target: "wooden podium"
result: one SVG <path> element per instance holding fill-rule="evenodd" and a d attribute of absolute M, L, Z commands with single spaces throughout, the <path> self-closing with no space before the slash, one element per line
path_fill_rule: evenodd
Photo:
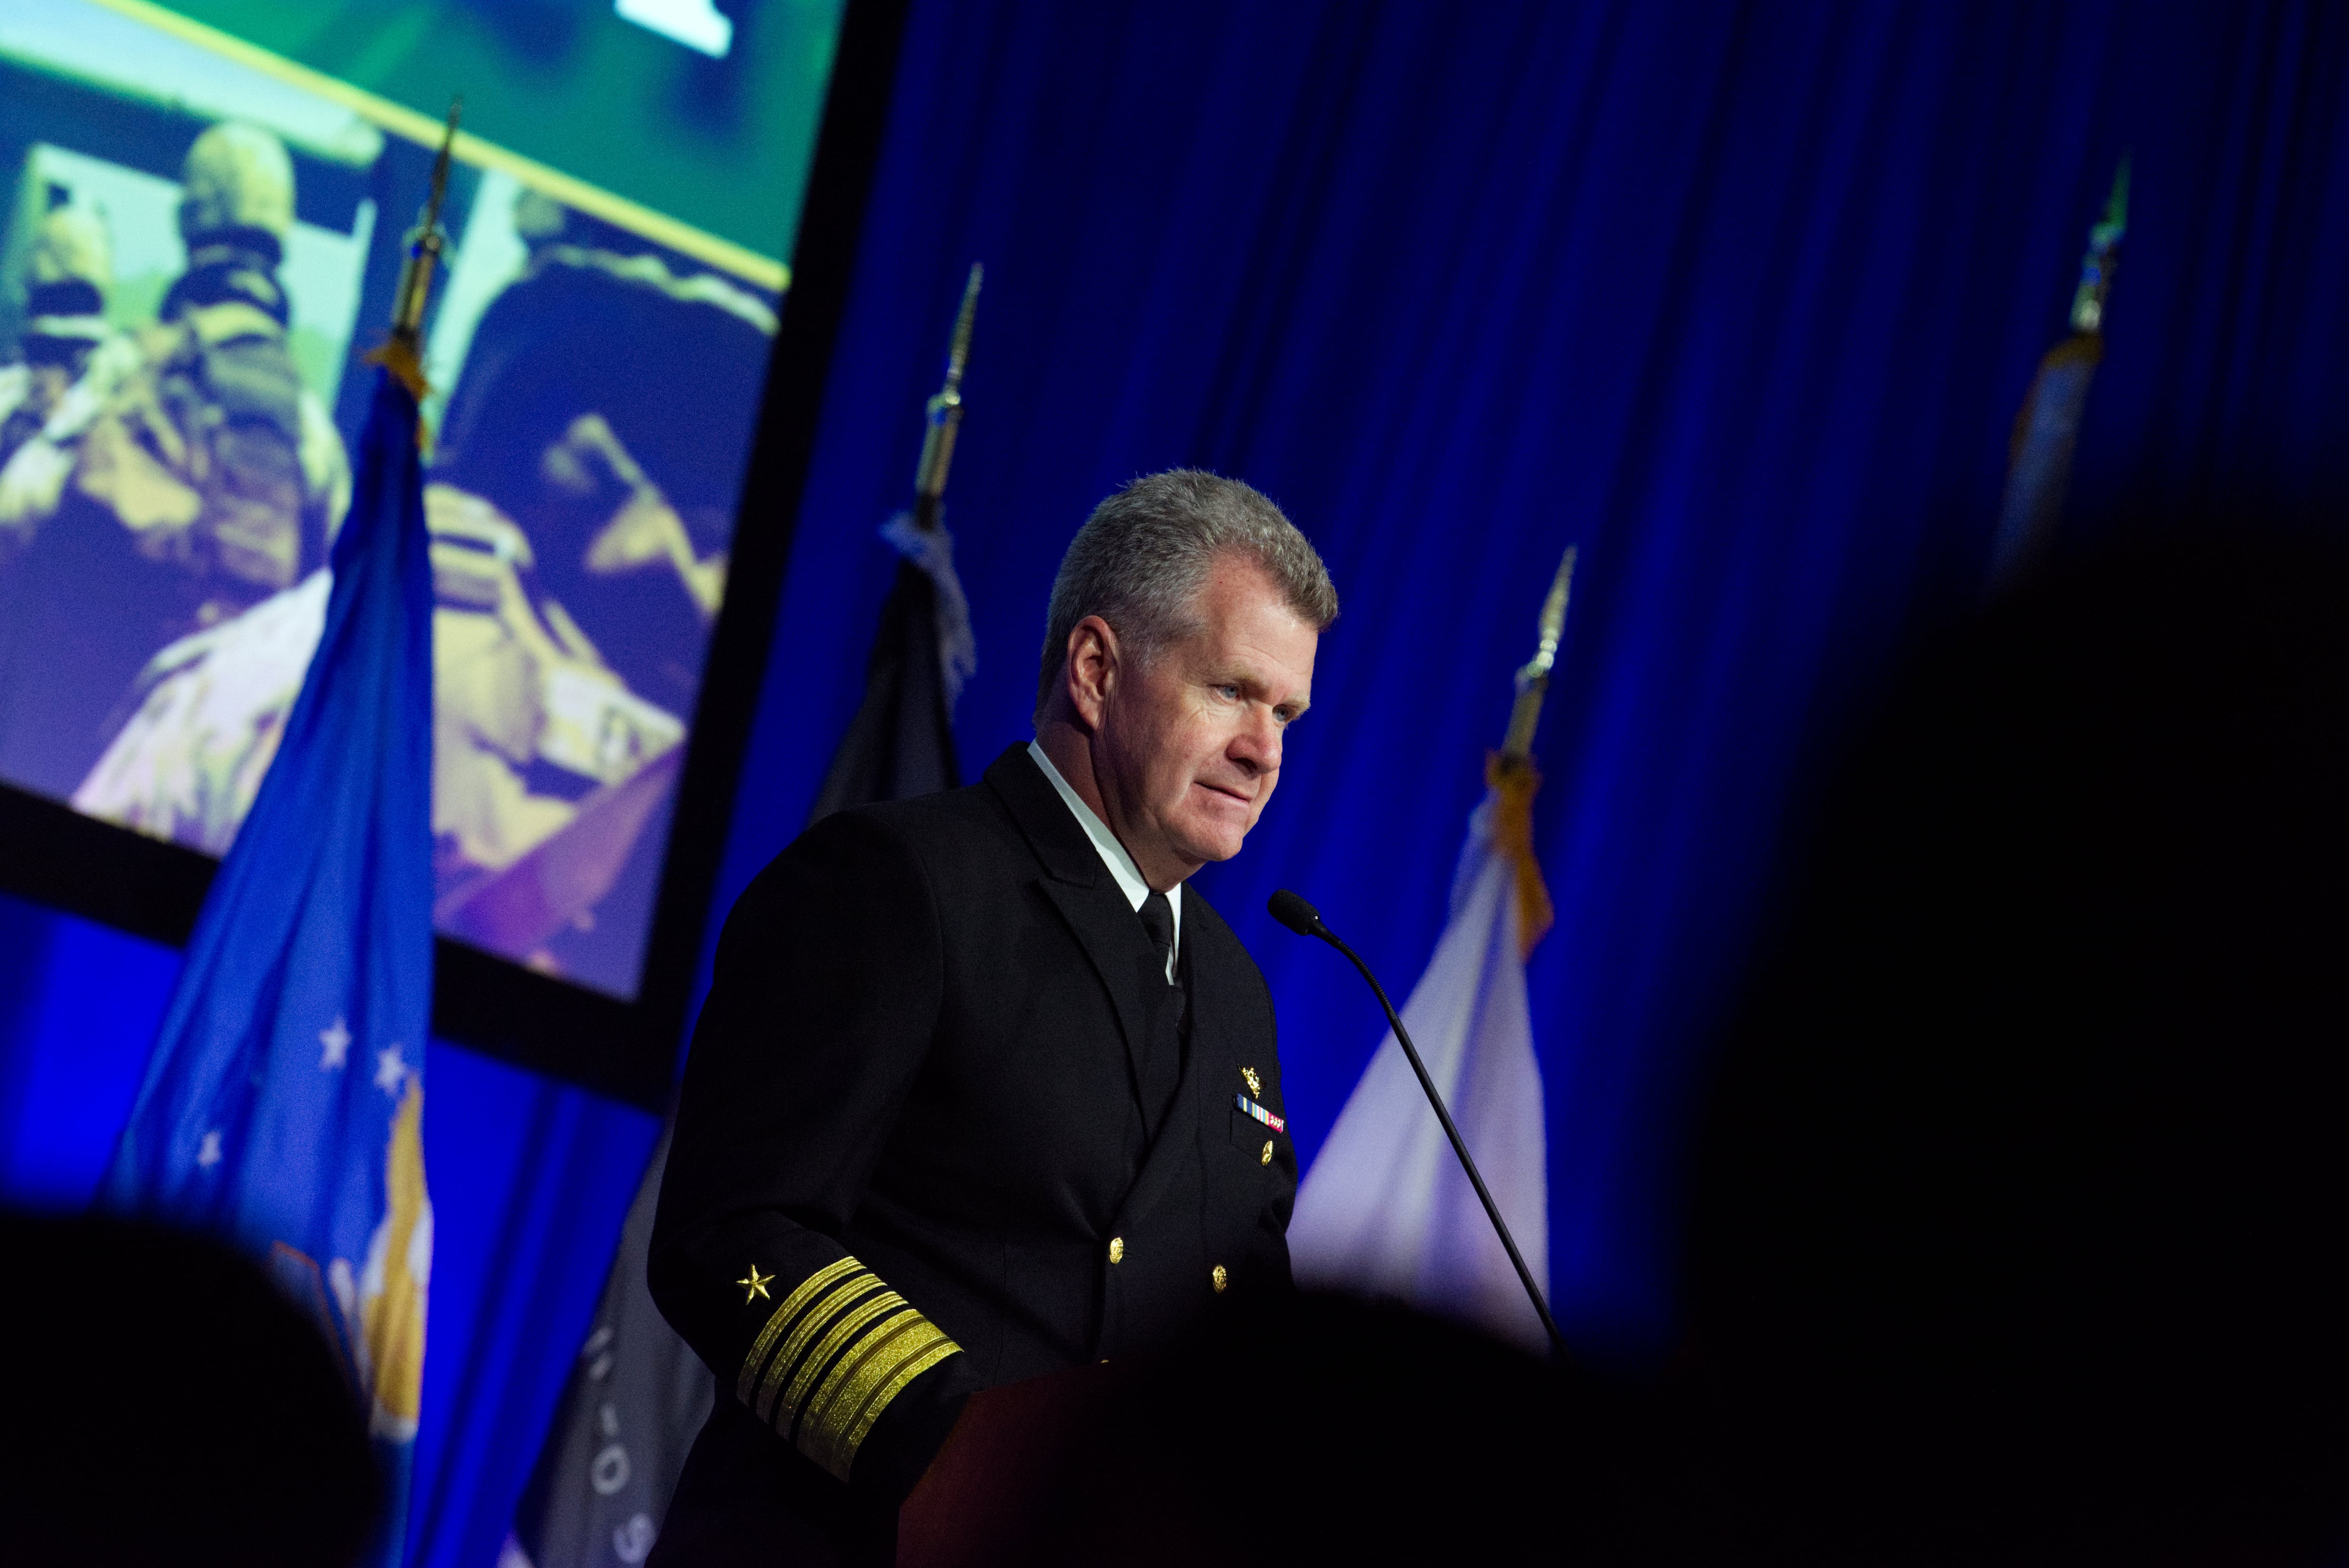
<path fill-rule="evenodd" d="M 1121 1396 L 1136 1386 L 1145 1364 L 1136 1361 L 1083 1367 L 981 1392 L 972 1398 L 936 1460 L 898 1513 L 898 1568 L 967 1568 L 1040 1562 L 1055 1556 L 1069 1524 L 1071 1496 L 1101 1473 Z"/>
<path fill-rule="evenodd" d="M 1247 1568 L 1315 1562 L 1513 1562 L 1528 1560 L 1526 1542 L 1612 1542 L 1611 1531 L 1646 1532 L 1650 1443 L 1646 1398 L 1582 1379 L 1465 1327 L 1387 1303 L 1309 1294 L 1276 1299 L 1162 1354 L 1098 1363 L 976 1395 L 926 1475 L 896 1515 L 900 1568 Z"/>

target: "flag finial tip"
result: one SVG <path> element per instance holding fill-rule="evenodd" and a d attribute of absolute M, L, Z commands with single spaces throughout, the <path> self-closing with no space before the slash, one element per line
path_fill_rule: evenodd
<path fill-rule="evenodd" d="M 977 302 L 983 283 L 983 264 L 974 261 L 970 270 L 950 342 L 947 383 L 940 396 L 959 401 L 959 386 L 968 358 Z"/>
<path fill-rule="evenodd" d="M 1578 546 L 1568 545 L 1553 579 L 1539 616 L 1537 646 L 1534 657 L 1515 673 L 1516 697 L 1501 755 L 1506 761 L 1517 763 L 1528 757 L 1542 703 L 1566 623 Z"/>
<path fill-rule="evenodd" d="M 2071 313 L 2071 326 L 2075 333 L 2100 334 L 2104 310 L 2120 243 L 2126 234 L 2131 169 L 2130 156 L 2125 151 L 2118 162 L 2104 211 L 2090 231 Z"/>
<path fill-rule="evenodd" d="M 427 198 L 416 227 L 407 237 L 407 258 L 396 291 L 388 339 L 366 357 L 402 382 L 419 403 L 429 394 L 423 366 L 422 328 L 435 272 L 447 244 L 440 221 L 461 110 L 461 98 L 452 98 L 430 179 Z"/>
<path fill-rule="evenodd" d="M 983 264 L 973 262 L 950 337 L 946 377 L 939 392 L 929 399 L 926 407 L 927 425 L 916 474 L 915 519 L 918 527 L 933 530 L 940 526 L 942 498 L 962 412 L 961 384 L 968 361 L 978 298 L 983 283 Z"/>

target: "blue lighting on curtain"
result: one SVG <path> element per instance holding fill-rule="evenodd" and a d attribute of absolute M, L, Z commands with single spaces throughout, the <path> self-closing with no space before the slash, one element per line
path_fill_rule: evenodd
<path fill-rule="evenodd" d="M 1454 856 L 1560 548 L 1582 544 L 1575 605 L 1540 738 L 1537 840 L 1559 918 L 1528 975 L 1548 1104 L 1554 1295 L 1570 1336 L 1613 1354 L 1651 1357 L 1671 1336 L 1671 1169 L 1707 1031 L 1735 986 L 1809 770 L 1910 637 L 1974 603 L 1987 566 L 2011 421 L 2037 359 L 2062 329 L 2083 238 L 2125 150 L 2136 186 L 2073 489 L 2074 544 L 2133 500 L 2259 501 L 2338 526 L 2349 497 L 2349 12 L 2313 3 L 1798 5 L 1709 4 L 1144 5 L 916 1 L 720 893 L 727 900 L 798 828 L 858 696 L 874 615 L 896 566 L 874 529 L 904 502 L 946 332 L 970 261 L 988 265 L 948 511 L 981 651 L 957 725 L 971 769 L 1027 734 L 1044 597 L 1060 548 L 1095 500 L 1134 473 L 1189 462 L 1243 476 L 1278 498 L 1323 549 L 1345 599 L 1278 796 L 1246 853 L 1199 882 L 1256 953 L 1274 987 L 1299 1152 L 1318 1147 L 1381 1032 L 1358 981 L 1261 913 L 1273 887 L 1300 889 L 1396 987 L 1408 987 L 1440 929 Z M 427 1145 L 440 1230 L 411 1540 L 434 1568 L 489 1568 L 656 1130 L 648 1117 L 437 1047 Z M 92 1184 L 135 1084 L 177 955 L 0 901 L 0 1175 L 9 1197 L 68 1202 Z"/>

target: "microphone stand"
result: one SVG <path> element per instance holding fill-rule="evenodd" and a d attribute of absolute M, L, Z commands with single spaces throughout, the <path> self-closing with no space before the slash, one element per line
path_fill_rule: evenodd
<path fill-rule="evenodd" d="M 1295 892 L 1283 889 L 1270 898 L 1268 911 L 1290 930 L 1325 941 L 1350 960 L 1375 994 L 1395 1036 L 1521 1282 L 1561 1364 L 1567 1359 L 1566 1346 L 1556 1322 L 1472 1156 L 1393 1005 L 1365 962 L 1325 925 L 1315 909 Z M 1500 758 L 1505 767 L 1527 767 L 1537 724 L 1565 626 L 1578 547 L 1567 548 L 1549 589 L 1538 622 L 1539 641 L 1535 657 L 1516 673 L 1516 696 Z"/>
<path fill-rule="evenodd" d="M 1361 956 L 1327 927 L 1312 906 L 1295 892 L 1283 890 L 1271 898 L 1269 911 L 1288 928 L 1326 942 L 1350 961 L 1373 991 L 1413 1071 L 1524 1287 L 1551 1343 L 1555 1358 L 1562 1364 L 1567 1358 L 1566 1346 L 1557 1324 L 1467 1147 L 1399 1015 L 1377 978 Z"/>

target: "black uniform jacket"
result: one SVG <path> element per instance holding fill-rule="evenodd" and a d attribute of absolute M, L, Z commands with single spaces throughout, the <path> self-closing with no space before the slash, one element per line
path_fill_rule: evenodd
<path fill-rule="evenodd" d="M 807 830 L 750 884 L 728 918 L 688 1061 L 650 1257 L 650 1288 L 662 1311 L 718 1377 L 719 1404 L 689 1461 L 660 1542 L 672 1562 L 705 1515 L 730 1514 L 732 1540 L 772 1527 L 779 1549 L 854 1495 L 890 1511 L 927 1465 L 971 1391 L 1091 1362 L 1167 1348 L 1240 1296 L 1290 1287 L 1285 1233 L 1297 1181 L 1291 1142 L 1238 1102 L 1282 1115 L 1272 1007 L 1263 978 L 1229 928 L 1195 891 L 1185 891 L 1179 949 L 1189 1004 L 1165 980 L 1161 955 L 1082 829 L 1025 748 L 1013 748 L 974 787 L 834 814 Z M 1170 1102 L 1143 1103 L 1149 1052 L 1176 1052 L 1182 1073 Z"/>

